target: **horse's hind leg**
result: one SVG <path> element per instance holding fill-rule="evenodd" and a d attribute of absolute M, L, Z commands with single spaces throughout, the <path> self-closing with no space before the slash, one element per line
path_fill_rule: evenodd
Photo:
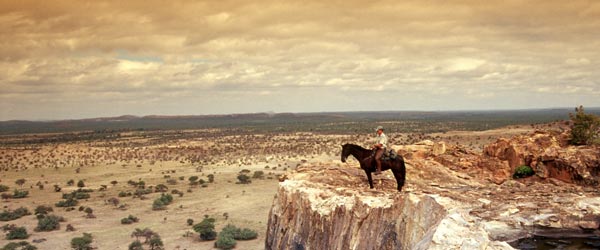
<path fill-rule="evenodd" d="M 374 188 L 373 183 L 372 175 L 370 171 L 369 170 L 365 170 L 365 172 L 367 176 L 370 188 L 371 189 L 373 189 Z"/>
<path fill-rule="evenodd" d="M 403 186 L 404 186 L 405 179 L 405 175 L 402 170 L 396 169 L 392 169 L 392 171 L 397 183 L 397 188 L 399 192 L 401 191 Z"/>

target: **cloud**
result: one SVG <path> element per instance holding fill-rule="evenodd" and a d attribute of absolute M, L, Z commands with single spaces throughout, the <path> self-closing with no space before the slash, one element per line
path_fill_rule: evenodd
<path fill-rule="evenodd" d="M 24 0 L 0 3 L 0 103 L 5 108 L 0 112 L 0 119 L 70 118 L 124 114 L 183 114 L 274 111 L 376 110 L 385 104 L 386 109 L 445 109 L 554 107 L 578 105 L 599 106 L 600 74 L 598 70 L 600 40 L 596 31 L 600 29 L 600 4 L 592 1 L 455 1 L 448 2 L 406 1 L 192 1 L 76 1 L 62 0 L 42 3 Z"/>

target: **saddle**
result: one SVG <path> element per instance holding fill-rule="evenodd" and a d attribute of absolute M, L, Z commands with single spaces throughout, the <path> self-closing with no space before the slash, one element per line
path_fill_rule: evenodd
<path fill-rule="evenodd" d="M 396 160 L 398 155 L 397 154 L 395 150 L 391 149 L 388 150 L 386 149 L 383 154 L 381 158 L 382 161 L 385 161 Z"/>

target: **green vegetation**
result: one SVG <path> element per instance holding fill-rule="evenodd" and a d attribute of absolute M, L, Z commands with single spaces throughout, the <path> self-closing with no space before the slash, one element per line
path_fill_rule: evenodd
<path fill-rule="evenodd" d="M 9 187 L 5 185 L 0 184 L 0 193 L 3 192 L 5 192 L 9 190 Z"/>
<path fill-rule="evenodd" d="M 531 167 L 523 165 L 516 168 L 514 174 L 513 173 L 513 178 L 523 178 L 531 176 L 535 174 L 535 173 Z"/>
<path fill-rule="evenodd" d="M 8 210 L 6 210 L 0 213 L 0 221 L 8 221 L 15 220 L 27 215 L 31 215 L 31 214 L 28 209 L 24 207 L 20 207 L 12 211 Z"/>
<path fill-rule="evenodd" d="M 253 174 L 252 178 L 257 179 L 263 179 L 264 177 L 264 172 L 259 170 L 257 172 L 256 170 Z"/>
<path fill-rule="evenodd" d="M 16 198 L 14 199 L 21 198 L 25 198 L 29 195 L 29 191 L 25 190 L 14 190 L 13 193 L 12 198 Z"/>
<path fill-rule="evenodd" d="M 7 232 L 6 237 L 7 240 L 20 239 L 27 239 L 29 236 L 25 227 L 17 227 L 16 225 L 12 224 L 10 225 L 6 225 L 2 227 L 3 231 Z"/>
<path fill-rule="evenodd" d="M 141 242 L 138 240 L 136 240 L 132 242 L 128 247 L 129 250 L 143 250 L 143 246 Z"/>
<path fill-rule="evenodd" d="M 63 200 L 60 201 L 55 204 L 56 207 L 72 207 L 77 206 L 78 202 L 76 199 L 70 198 L 69 199 Z"/>
<path fill-rule="evenodd" d="M 139 221 L 139 218 L 136 217 L 132 215 L 127 216 L 129 217 L 123 218 L 121 220 L 121 224 L 130 224 L 135 223 Z"/>
<path fill-rule="evenodd" d="M 193 230 L 199 233 L 200 237 L 200 239 L 206 241 L 210 240 L 214 240 L 216 238 L 217 234 L 215 230 L 215 224 L 214 226 L 215 220 L 216 219 L 208 217 L 206 218 L 205 218 L 199 223 L 193 226 Z"/>
<path fill-rule="evenodd" d="M 64 221 L 64 218 L 63 218 L 59 216 L 51 215 L 47 215 L 47 216 L 40 218 L 38 218 L 38 225 L 35 230 L 38 231 L 49 231 L 58 230 L 60 227 L 60 222 Z"/>
<path fill-rule="evenodd" d="M 74 250 L 90 250 L 94 249 L 91 245 L 93 241 L 93 238 L 91 234 L 87 233 L 83 233 L 83 236 L 79 237 L 72 238 L 71 243 L 71 248 Z"/>
<path fill-rule="evenodd" d="M 247 240 L 256 239 L 258 235 L 255 231 L 246 228 L 242 229 L 236 227 L 236 226 L 230 224 L 225 226 L 219 234 L 216 242 L 215 243 L 215 247 L 226 250 L 234 248 L 236 245 L 236 240 Z"/>
<path fill-rule="evenodd" d="M 5 245 L 4 247 L 0 248 L 0 250 L 37 250 L 37 247 L 36 247 L 25 241 L 20 241 L 22 242 L 11 242 Z"/>
<path fill-rule="evenodd" d="M 237 176 L 238 182 L 235 184 L 250 184 L 252 182 L 250 178 L 250 177 L 243 173 L 241 173 Z"/>
<path fill-rule="evenodd" d="M 173 196 L 169 194 L 162 193 L 160 197 L 154 200 L 152 208 L 154 210 L 160 210 L 165 209 L 167 205 L 171 204 L 173 200 Z"/>
<path fill-rule="evenodd" d="M 143 229 L 136 228 L 132 234 L 131 233 L 131 237 L 135 237 L 136 239 L 135 241 L 130 244 L 128 249 L 133 250 L 139 250 L 143 249 L 143 245 L 139 240 L 140 236 L 145 238 L 144 244 L 148 244 L 150 248 L 150 250 L 164 250 L 164 246 L 162 241 L 159 235 L 155 232 L 148 228 Z"/>
<path fill-rule="evenodd" d="M 85 184 L 83 180 L 79 180 L 77 183 L 77 187 L 81 188 L 85 187 Z"/>
<path fill-rule="evenodd" d="M 572 122 L 570 143 L 576 145 L 585 145 L 600 144 L 600 117 L 592 114 L 585 114 L 583 106 L 580 106 L 575 109 L 577 113 L 573 114 L 569 114 Z"/>

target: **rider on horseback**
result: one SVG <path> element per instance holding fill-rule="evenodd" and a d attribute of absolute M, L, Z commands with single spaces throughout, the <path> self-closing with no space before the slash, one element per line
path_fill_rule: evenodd
<path fill-rule="evenodd" d="M 384 130 L 382 126 L 377 126 L 376 131 L 377 135 L 375 139 L 375 143 L 372 148 L 375 152 L 374 155 L 377 167 L 377 169 L 375 173 L 375 175 L 377 175 L 381 174 L 381 158 L 384 152 L 387 147 L 388 137 L 383 133 L 383 129 Z"/>

